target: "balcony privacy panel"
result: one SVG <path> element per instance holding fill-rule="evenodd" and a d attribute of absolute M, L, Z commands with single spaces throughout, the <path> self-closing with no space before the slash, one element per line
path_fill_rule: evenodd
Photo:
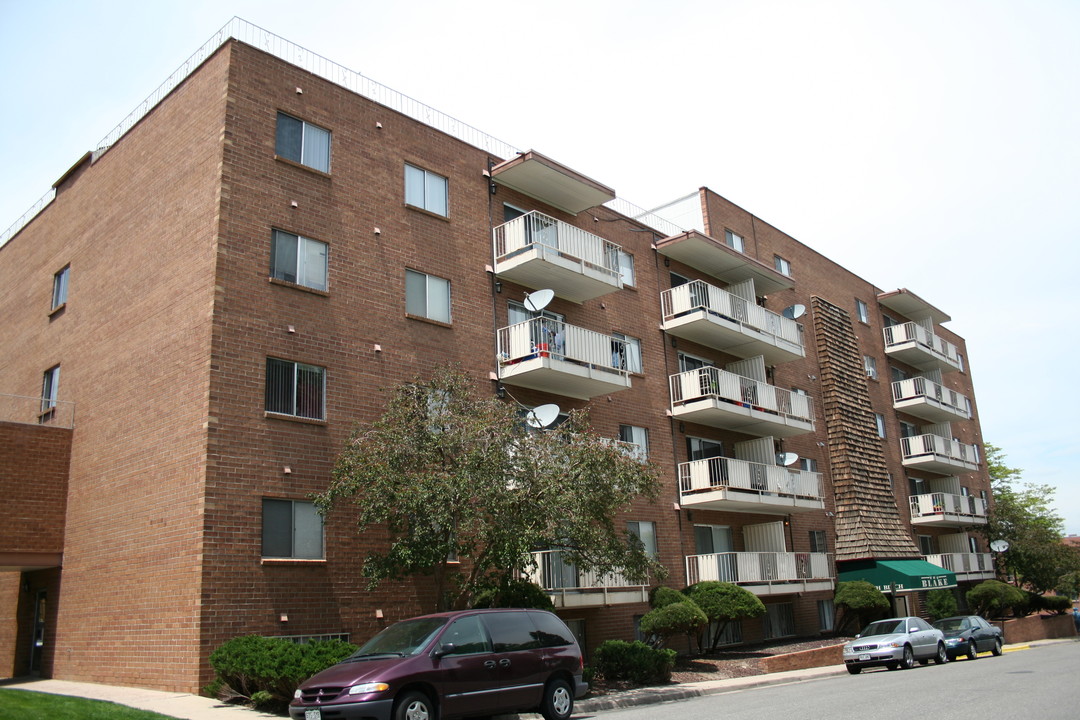
<path fill-rule="evenodd" d="M 743 526 L 743 534 L 746 550 L 750 552 L 783 553 L 786 549 L 786 545 L 784 533 L 784 525 L 782 521 Z"/>

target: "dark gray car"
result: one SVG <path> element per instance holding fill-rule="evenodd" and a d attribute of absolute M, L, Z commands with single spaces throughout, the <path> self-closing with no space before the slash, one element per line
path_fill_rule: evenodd
<path fill-rule="evenodd" d="M 972 660 L 976 659 L 978 653 L 988 651 L 997 656 L 1002 655 L 1003 637 L 1001 629 L 991 624 L 981 617 L 976 615 L 945 618 L 935 621 L 932 626 L 941 630 L 945 637 L 946 650 L 950 659 L 954 659 L 962 655 Z"/>

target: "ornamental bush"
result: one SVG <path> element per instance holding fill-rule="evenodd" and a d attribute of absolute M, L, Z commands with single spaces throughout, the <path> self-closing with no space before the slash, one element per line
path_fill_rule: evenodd
<path fill-rule="evenodd" d="M 652 589 L 650 592 L 649 604 L 654 610 L 671 604 L 686 602 L 688 599 L 684 593 L 669 587 L 663 586 L 659 586 Z"/>
<path fill-rule="evenodd" d="M 927 592 L 927 611 L 932 621 L 956 615 L 958 607 L 954 593 L 949 589 L 934 589 Z"/>
<path fill-rule="evenodd" d="M 967 603 L 974 612 L 986 618 L 1000 618 L 1007 609 L 1023 607 L 1026 603 L 1026 597 L 1022 591 L 1014 586 L 997 580 L 986 580 L 973 588 L 966 593 Z"/>
<path fill-rule="evenodd" d="M 249 635 L 228 640 L 211 653 L 209 660 L 218 677 L 209 687 L 216 690 L 226 685 L 238 696 L 246 699 L 259 708 L 279 709 L 288 704 L 299 684 L 312 675 L 339 662 L 355 652 L 356 646 L 340 640 L 321 641 L 304 644 L 298 644 L 286 639 Z"/>
<path fill-rule="evenodd" d="M 872 584 L 866 581 L 858 580 L 838 583 L 834 598 L 834 602 L 837 608 L 844 611 L 836 631 L 840 634 L 847 632 L 858 632 L 871 621 L 885 617 L 891 605 L 883 593 Z"/>
<path fill-rule="evenodd" d="M 492 588 L 479 593 L 473 604 L 474 608 L 527 608 L 545 610 L 554 610 L 554 605 L 543 589 L 536 584 L 527 580 L 520 579 L 511 581 L 501 588 Z"/>
<path fill-rule="evenodd" d="M 617 640 L 609 640 L 601 644 L 594 652 L 594 669 L 596 674 L 608 681 L 626 681 L 642 685 L 666 683 L 670 680 L 677 653 L 671 649 L 656 649 L 640 641 L 628 642 Z"/>
<path fill-rule="evenodd" d="M 652 610 L 641 618 L 639 625 L 640 630 L 643 634 L 655 636 L 662 639 L 657 645 L 662 645 L 667 638 L 680 634 L 686 634 L 689 639 L 697 635 L 708 623 L 708 619 L 704 612 L 690 600 L 685 601 L 672 603 Z"/>

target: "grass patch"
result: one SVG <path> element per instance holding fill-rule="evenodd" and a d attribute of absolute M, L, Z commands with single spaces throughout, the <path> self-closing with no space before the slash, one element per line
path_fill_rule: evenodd
<path fill-rule="evenodd" d="M 110 702 L 30 691 L 11 689 L 0 689 L 0 720 L 177 720 L 169 716 L 129 707 Z"/>

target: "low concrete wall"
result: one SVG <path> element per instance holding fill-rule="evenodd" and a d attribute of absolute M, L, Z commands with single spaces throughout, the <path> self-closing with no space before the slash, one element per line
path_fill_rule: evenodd
<path fill-rule="evenodd" d="M 843 663 L 842 652 L 843 643 L 836 645 L 763 658 L 762 665 L 765 673 L 771 673 L 841 664 Z"/>
<path fill-rule="evenodd" d="M 1033 615 L 1021 618 L 1002 621 L 994 621 L 994 624 L 1003 629 L 1005 643 L 1009 644 L 1024 643 L 1043 639 L 1076 637 L 1077 633 L 1071 614 L 1066 615 Z"/>

